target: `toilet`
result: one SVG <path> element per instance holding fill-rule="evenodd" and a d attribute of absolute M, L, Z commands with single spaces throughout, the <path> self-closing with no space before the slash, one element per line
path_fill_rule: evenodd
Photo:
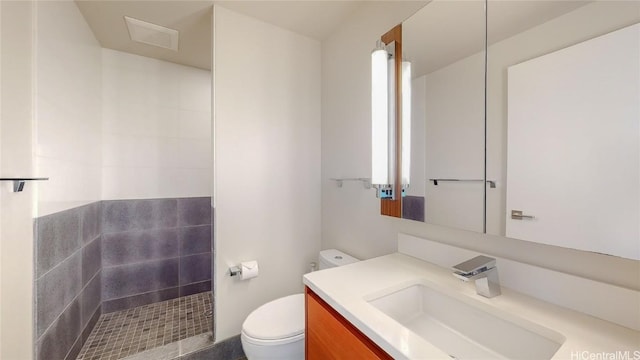
<path fill-rule="evenodd" d="M 263 360 L 270 359 L 295 360 L 304 359 L 305 303 L 304 294 L 296 294 L 274 300 L 263 305 L 251 312 L 242 325 L 241 340 L 243 349 L 248 360 Z M 319 256 L 320 270 L 345 265 L 359 261 L 355 258 L 336 249 L 322 250 Z"/>

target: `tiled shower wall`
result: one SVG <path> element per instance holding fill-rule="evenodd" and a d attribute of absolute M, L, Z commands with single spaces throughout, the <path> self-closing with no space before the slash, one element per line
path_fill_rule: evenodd
<path fill-rule="evenodd" d="M 102 201 L 41 217 L 34 220 L 35 246 L 35 304 L 36 360 L 75 359 L 100 315 L 104 313 L 211 290 L 211 197 L 168 199 Z"/>
<path fill-rule="evenodd" d="M 101 314 L 101 215 L 101 207 L 99 202 L 90 204 L 38 218 L 34 221 L 35 243 L 35 302 L 36 359 L 74 359 Z"/>
<path fill-rule="evenodd" d="M 211 290 L 211 197 L 170 199 L 103 201 L 103 214 L 103 311 L 108 312 L 120 310 L 201 292 Z"/>

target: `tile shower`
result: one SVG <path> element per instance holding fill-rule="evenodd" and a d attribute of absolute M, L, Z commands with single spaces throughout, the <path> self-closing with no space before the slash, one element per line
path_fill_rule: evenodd
<path fill-rule="evenodd" d="M 79 360 L 100 359 L 104 360 L 128 358 L 142 352 L 206 333 L 211 330 L 211 318 L 207 315 L 211 308 L 211 292 L 203 292 L 197 294 L 105 314 L 99 320 L 77 358 Z"/>
<path fill-rule="evenodd" d="M 78 1 L 39 1 L 32 4 L 34 41 L 33 71 L 35 92 L 34 107 L 34 172 L 51 178 L 38 189 L 35 202 L 34 319 L 34 358 L 50 360 L 75 359 L 103 316 L 189 296 L 211 292 L 211 283 L 211 71 L 103 48 L 83 16 Z"/>
<path fill-rule="evenodd" d="M 101 336 L 92 333 L 92 329 L 113 332 L 113 328 L 95 325 L 103 324 L 106 317 L 133 309 L 154 309 L 151 304 L 174 304 L 178 308 L 189 301 L 170 301 L 174 299 L 193 299 L 189 295 L 209 296 L 209 302 L 202 300 L 196 310 L 184 308 L 185 313 L 178 317 L 178 324 L 186 328 L 176 330 L 177 334 L 187 335 L 202 330 L 202 322 L 191 321 L 193 328 L 188 331 L 186 327 L 194 316 L 203 319 L 202 314 L 210 310 L 211 272 L 212 266 L 211 245 L 212 223 L 210 197 L 140 200 L 118 200 L 102 201 L 37 218 L 33 223 L 36 241 L 35 281 L 36 315 L 36 359 L 76 359 L 87 339 Z M 153 343 L 147 342 L 139 350 L 145 350 Z M 159 345 L 167 344 L 164 340 Z M 174 340 L 170 335 L 168 341 Z"/>

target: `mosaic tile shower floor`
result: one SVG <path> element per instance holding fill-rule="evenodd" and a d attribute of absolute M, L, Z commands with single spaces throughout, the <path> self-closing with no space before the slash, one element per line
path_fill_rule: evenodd
<path fill-rule="evenodd" d="M 121 359 L 131 355 L 211 331 L 211 291 L 197 294 L 102 315 L 78 355 L 77 360 L 110 360 Z"/>

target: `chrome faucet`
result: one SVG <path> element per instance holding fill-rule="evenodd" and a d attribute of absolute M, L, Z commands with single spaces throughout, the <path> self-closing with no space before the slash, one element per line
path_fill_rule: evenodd
<path fill-rule="evenodd" d="M 457 265 L 453 266 L 453 275 L 458 278 L 466 282 L 471 280 L 475 280 L 476 290 L 477 294 L 485 297 L 490 298 L 500 295 L 501 291 L 496 263 L 496 259 L 489 257 L 480 255 Z"/>

